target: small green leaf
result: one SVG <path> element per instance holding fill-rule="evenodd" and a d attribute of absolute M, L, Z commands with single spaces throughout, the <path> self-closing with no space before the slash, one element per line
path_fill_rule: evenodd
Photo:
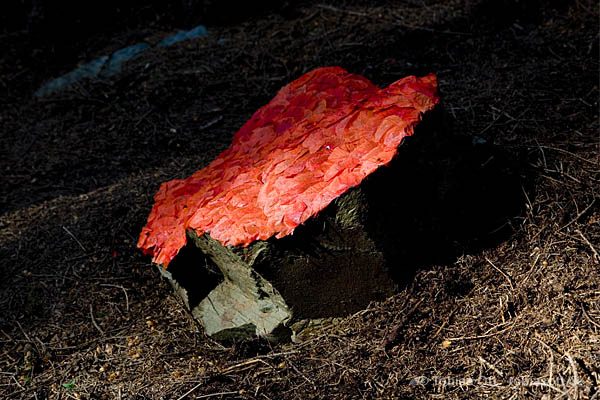
<path fill-rule="evenodd" d="M 75 384 L 75 380 L 73 379 L 71 382 L 63 384 L 62 385 L 66 390 L 70 390 L 74 388 Z"/>

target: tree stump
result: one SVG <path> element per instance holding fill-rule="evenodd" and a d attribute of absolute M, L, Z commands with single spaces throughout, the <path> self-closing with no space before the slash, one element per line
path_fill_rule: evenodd
<path fill-rule="evenodd" d="M 209 334 L 216 339 L 231 341 L 258 335 L 276 341 L 309 337 L 313 330 L 365 308 L 370 302 L 382 300 L 390 296 L 419 268 L 438 262 L 451 262 L 463 252 L 476 250 L 502 240 L 511 232 L 509 218 L 519 214 L 525 202 L 520 179 L 515 172 L 516 168 L 505 154 L 490 144 L 452 133 L 451 123 L 443 120 L 442 110 L 438 109 L 425 117 L 412 137 L 406 139 L 394 160 L 371 175 L 359 186 L 350 189 L 289 236 L 254 242 L 247 247 L 224 246 L 206 234 L 199 237 L 188 231 L 188 243 L 166 269 L 156 265 L 163 276 L 167 277 L 186 306 Z"/>
<path fill-rule="evenodd" d="M 239 338 L 258 335 L 274 340 L 286 339 L 297 334 L 306 324 L 305 320 L 347 315 L 366 307 L 371 301 L 382 300 L 392 295 L 397 287 L 388 269 L 389 261 L 381 244 L 368 232 L 367 223 L 376 227 L 378 213 L 369 213 L 369 196 L 388 196 L 386 185 L 376 188 L 371 185 L 365 185 L 368 189 L 361 187 L 351 189 L 332 203 L 318 216 L 297 229 L 294 234 L 283 238 L 255 242 L 246 247 L 223 246 L 207 234 L 200 236 L 188 231 L 189 243 L 165 270 L 159 267 L 162 274 L 167 277 L 194 316 L 204 327 L 207 334 L 219 339 L 232 340 Z M 198 275 L 194 276 L 184 275 L 192 271 Z M 190 261 L 204 265 L 189 265 Z"/>
<path fill-rule="evenodd" d="M 479 146 L 470 138 L 436 134 L 441 125 L 437 80 L 433 74 L 419 79 L 411 75 L 380 90 L 363 77 L 333 67 L 314 70 L 283 88 L 269 104 L 256 112 L 234 137 L 232 146 L 206 167 L 185 180 L 164 182 L 155 198 L 155 204 L 137 245 L 168 269 L 160 269 L 197 320 L 204 326 L 206 333 L 218 339 L 231 340 L 257 335 L 276 340 L 298 337 L 336 317 L 347 315 L 394 294 L 402 277 L 431 256 L 446 256 L 456 249 L 455 242 L 497 230 L 496 223 L 505 224 L 503 208 L 495 204 L 508 193 L 497 157 L 489 146 Z M 414 138 L 410 147 L 400 144 Z"/>

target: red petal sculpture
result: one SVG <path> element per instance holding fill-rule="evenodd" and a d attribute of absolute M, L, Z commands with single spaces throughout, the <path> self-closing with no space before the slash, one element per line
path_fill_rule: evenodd
<path fill-rule="evenodd" d="M 351 74 L 339 67 L 326 67 L 309 72 L 281 89 L 271 102 L 257 111 L 235 136 L 231 147 L 222 153 L 210 164 L 185 180 L 174 180 L 163 183 L 155 197 L 155 203 L 137 244 L 145 253 L 153 255 L 153 262 L 166 266 L 186 243 L 186 230 L 195 230 L 198 235 L 208 233 L 224 245 L 247 245 L 256 240 L 264 240 L 274 235 L 278 238 L 291 234 L 297 226 L 326 207 L 330 202 L 361 181 L 380 166 L 390 162 L 403 138 L 412 134 L 423 113 L 432 109 L 439 101 L 436 76 L 432 74 L 421 78 L 408 76 L 380 90 L 363 76 Z"/>

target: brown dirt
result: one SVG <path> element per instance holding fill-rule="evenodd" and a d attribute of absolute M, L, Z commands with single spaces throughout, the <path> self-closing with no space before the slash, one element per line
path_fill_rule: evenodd
<path fill-rule="evenodd" d="M 197 398 L 419 398 L 555 398 L 596 399 L 600 382 L 600 180 L 598 3 L 593 1 L 433 0 L 369 3 L 341 1 L 331 5 L 309 1 L 253 15 L 250 19 L 208 26 L 209 36 L 145 54 L 127 65 L 123 73 L 110 81 L 86 82 L 72 90 L 40 100 L 30 97 L 41 82 L 70 70 L 24 31 L 5 32 L 0 39 L 0 118 L 2 179 L 0 229 L 0 398 L 141 398 L 164 399 Z M 320 330 L 308 342 L 273 346 L 256 339 L 225 347 L 206 337 L 134 245 L 161 181 L 190 175 L 228 146 L 235 131 L 284 84 L 313 68 L 336 64 L 384 86 L 408 74 L 438 73 L 445 108 L 462 134 L 485 138 L 521 161 L 520 173 L 530 185 L 523 215 L 511 221 L 513 231 L 496 244 L 420 268 L 397 295 Z M 181 27 L 175 23 L 149 28 L 115 27 L 113 32 L 73 46 L 81 60 Z M 427 247 L 435 254 L 435 239 Z"/>

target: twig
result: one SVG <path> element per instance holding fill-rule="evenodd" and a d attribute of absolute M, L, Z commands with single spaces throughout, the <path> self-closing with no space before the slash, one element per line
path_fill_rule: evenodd
<path fill-rule="evenodd" d="M 544 151 L 543 152 L 543 148 L 539 143 L 537 139 L 535 139 L 535 141 L 539 148 L 542 155 L 543 162 L 544 164 L 544 168 L 547 169 L 547 163 Z"/>
<path fill-rule="evenodd" d="M 146 119 L 147 116 L 151 114 L 151 113 L 155 110 L 151 108 L 150 110 L 149 110 L 140 117 L 134 125 L 133 127 L 136 128 L 142 121 Z"/>
<path fill-rule="evenodd" d="M 79 260 L 85 258 L 90 257 L 97 254 L 103 252 L 101 251 L 95 251 L 85 254 L 72 257 L 64 260 L 66 263 Z"/>
<path fill-rule="evenodd" d="M 384 348 L 389 349 L 397 343 L 400 336 L 400 331 L 403 326 L 405 326 L 408 320 L 421 304 L 424 300 L 422 297 L 411 309 L 411 310 L 404 314 L 400 321 L 390 331 L 386 336 L 384 342 Z"/>
<path fill-rule="evenodd" d="M 194 398 L 197 399 L 201 399 L 213 397 L 217 396 L 230 395 L 240 394 L 239 391 L 231 391 L 227 392 L 221 392 L 203 395 Z"/>
<path fill-rule="evenodd" d="M 504 377 L 504 374 L 499 369 L 489 362 L 483 358 L 484 357 L 479 356 L 479 361 L 486 366 L 491 369 L 495 372 L 501 377 Z"/>
<path fill-rule="evenodd" d="M 202 125 L 197 128 L 199 130 L 203 130 L 208 128 L 214 125 L 223 119 L 223 116 L 219 116 Z"/>
<path fill-rule="evenodd" d="M 494 263 L 486 257 L 486 261 L 494 268 L 498 271 L 507 279 L 510 286 L 513 291 L 514 289 L 514 288 L 511 277 L 506 273 L 498 267 L 494 265 Z"/>
<path fill-rule="evenodd" d="M 354 11 L 341 9 L 336 7 L 324 4 L 317 4 L 316 7 L 336 12 L 341 12 L 353 15 L 362 16 L 366 16 L 369 14 Z"/>
<path fill-rule="evenodd" d="M 298 353 L 298 351 L 285 351 L 287 352 L 282 352 L 269 354 L 256 356 L 255 358 L 273 358 L 281 356 L 289 355 Z"/>
<path fill-rule="evenodd" d="M 23 390 L 25 390 L 23 386 L 19 383 L 18 379 L 13 375 L 12 374 L 11 379 L 14 380 L 17 385 Z"/>
<path fill-rule="evenodd" d="M 566 150 L 559 148 L 548 146 L 539 146 L 539 147 L 552 150 L 558 151 L 576 158 L 580 160 L 591 164 L 596 166 L 600 163 L 598 162 L 589 160 L 575 154 Z"/>
<path fill-rule="evenodd" d="M 181 400 L 183 399 L 200 387 L 204 382 L 202 382 L 198 384 L 178 398 L 177 400 Z"/>
<path fill-rule="evenodd" d="M 113 287 L 120 288 L 122 289 L 125 296 L 126 304 L 126 310 L 128 313 L 129 309 L 129 304 L 127 292 L 125 288 L 121 285 L 105 284 L 101 284 L 100 286 L 109 287 Z"/>
<path fill-rule="evenodd" d="M 434 334 L 429 340 L 429 343 L 439 335 L 446 325 L 447 325 L 454 314 L 459 308 L 462 304 L 457 304 L 449 314 L 448 316 L 442 324 Z M 466 299 L 471 296 L 471 295 L 475 290 L 478 286 L 474 286 L 467 294 L 464 298 L 465 299 Z"/>
<path fill-rule="evenodd" d="M 24 330 L 21 325 L 18 321 L 15 321 L 17 324 L 19 328 L 25 337 L 29 342 L 33 342 L 33 341 L 27 334 Z"/>
<path fill-rule="evenodd" d="M 64 392 L 64 394 L 68 397 L 73 399 L 78 400 L 78 397 L 76 397 L 72 395 L 67 392 Z"/>
<path fill-rule="evenodd" d="M 554 351 L 551 347 L 539 338 L 537 337 L 533 337 L 533 339 L 537 341 L 549 350 L 550 361 L 548 377 L 548 382 L 553 382 L 554 370 L 554 354 L 553 356 Z"/>
<path fill-rule="evenodd" d="M 221 375 L 222 374 L 226 374 L 232 372 L 236 370 L 241 370 L 242 367 L 246 367 L 253 364 L 259 363 L 259 362 L 264 364 L 270 367 L 271 368 L 273 368 L 270 364 L 263 360 L 258 358 L 253 358 L 234 365 L 227 368 L 221 371 L 219 371 Z"/>
<path fill-rule="evenodd" d="M 92 305 L 90 303 L 89 307 L 90 311 L 91 320 L 95 328 L 104 336 L 104 332 L 96 322 L 93 315 Z"/>
<path fill-rule="evenodd" d="M 304 374 L 299 370 L 296 367 L 286 356 L 285 358 L 286 362 L 291 366 L 293 370 L 297 372 L 301 377 L 313 387 L 313 390 L 317 391 L 317 388 L 314 382 L 314 381 L 311 380 Z"/>
<path fill-rule="evenodd" d="M 15 342 L 15 340 L 5 332 L 3 331 L 5 330 L 0 329 L 0 333 L 1 333 L 9 339 L 9 341 L 14 342 Z"/>
<path fill-rule="evenodd" d="M 575 390 L 576 390 L 575 395 L 575 399 L 579 398 L 578 397 L 578 387 L 580 384 L 576 367 L 572 357 L 569 352 L 566 352 L 565 355 L 567 358 L 569 362 L 571 369 L 573 373 L 574 381 L 573 385 Z"/>
<path fill-rule="evenodd" d="M 578 212 L 577 216 L 565 225 L 560 228 L 559 231 L 561 231 L 577 221 L 580 217 L 588 211 L 595 203 L 596 199 L 594 198 L 590 204 L 583 210 L 579 213 Z"/>
<path fill-rule="evenodd" d="M 587 245 L 589 246 L 593 253 L 593 258 L 595 259 L 595 263 L 598 264 L 600 264 L 600 256 L 599 254 L 591 243 L 583 234 L 578 228 L 576 231 Z"/>
<path fill-rule="evenodd" d="M 508 330 L 514 326 L 511 325 L 499 331 L 493 333 L 481 335 L 473 336 L 467 336 L 451 338 L 447 338 L 446 340 L 453 341 L 467 340 L 471 340 L 482 339 L 495 336 L 500 334 Z"/>
<path fill-rule="evenodd" d="M 329 360 L 331 359 L 320 358 L 310 357 L 305 358 L 308 360 L 320 361 L 323 362 L 328 365 L 334 365 L 339 367 L 347 371 L 349 371 L 353 373 L 359 373 L 360 371 L 354 368 L 351 368 L 345 365 Z"/>
<path fill-rule="evenodd" d="M 475 136 L 477 136 L 481 135 L 483 133 L 493 126 L 500 118 L 502 115 L 503 114 L 499 114 L 496 118 L 494 118 L 490 124 L 489 124 L 482 130 Z"/>
<path fill-rule="evenodd" d="M 556 391 L 561 394 L 561 397 L 565 397 L 567 394 L 567 392 L 560 389 L 555 386 L 552 385 L 544 382 L 539 382 L 535 381 L 537 382 L 532 382 L 531 381 L 530 386 L 540 386 L 547 387 Z"/>
<path fill-rule="evenodd" d="M 72 232 L 70 232 L 68 228 L 66 228 L 63 224 L 62 228 L 65 232 L 71 236 L 81 248 L 83 251 L 87 252 L 86 248 L 83 245 L 74 235 Z"/>
<path fill-rule="evenodd" d="M 229 395 L 240 394 L 239 391 L 232 391 L 228 392 L 222 392 L 203 395 L 194 398 L 196 399 L 200 399 L 213 397 L 218 396 Z M 198 384 L 178 398 L 177 400 L 181 400 L 185 398 L 201 386 L 202 386 L 203 382 Z"/>
<path fill-rule="evenodd" d="M 592 319 L 587 312 L 583 303 L 578 304 L 581 308 L 586 319 L 595 326 L 599 328 L 600 328 L 600 324 Z"/>
<path fill-rule="evenodd" d="M 455 35 L 466 36 L 472 36 L 472 34 L 467 32 L 454 31 L 448 30 L 440 30 L 411 24 L 398 22 L 395 22 L 394 25 L 411 29 L 419 30 L 423 30 L 423 31 L 441 34 Z"/>

